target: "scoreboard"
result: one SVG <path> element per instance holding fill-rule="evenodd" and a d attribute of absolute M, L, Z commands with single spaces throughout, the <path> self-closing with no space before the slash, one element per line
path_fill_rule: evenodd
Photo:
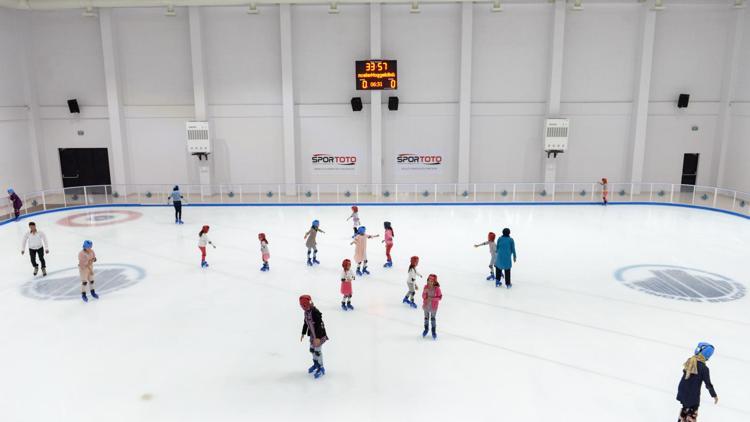
<path fill-rule="evenodd" d="M 398 85 L 397 78 L 397 60 L 365 60 L 355 62 L 356 90 L 392 90 L 397 89 Z"/>

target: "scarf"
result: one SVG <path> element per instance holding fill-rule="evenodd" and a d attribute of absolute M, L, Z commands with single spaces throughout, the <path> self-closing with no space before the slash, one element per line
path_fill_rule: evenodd
<path fill-rule="evenodd" d="M 705 363 L 707 359 L 701 354 L 697 354 L 688 359 L 684 364 L 684 368 L 685 375 L 684 379 L 687 380 L 692 375 L 696 375 L 698 372 L 698 361 Z"/>

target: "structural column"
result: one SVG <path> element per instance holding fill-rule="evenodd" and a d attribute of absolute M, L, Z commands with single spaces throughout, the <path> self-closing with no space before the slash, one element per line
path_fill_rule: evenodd
<path fill-rule="evenodd" d="M 379 196 L 382 189 L 382 168 L 383 164 L 382 153 L 383 146 L 382 133 L 382 91 L 378 90 L 372 90 L 370 102 L 371 118 L 371 182 L 373 185 L 373 196 Z M 380 59 L 382 53 L 381 49 L 382 45 L 381 29 L 382 27 L 381 3 L 370 3 L 370 59 Z"/>
<path fill-rule="evenodd" d="M 45 162 L 40 145 L 40 139 L 42 134 L 40 113 L 38 101 L 38 93 L 33 62 L 31 27 L 31 21 L 25 23 L 27 30 L 24 38 L 25 46 L 25 74 L 24 87 L 25 99 L 28 109 L 28 135 L 31 157 L 31 165 L 34 181 L 34 190 L 42 190 L 45 186 L 45 173 L 43 165 Z M 31 16 L 26 16 L 29 20 Z"/>
<path fill-rule="evenodd" d="M 731 124 L 731 104 L 736 86 L 737 75 L 744 31 L 745 13 L 745 8 L 736 8 L 732 17 L 732 23 L 728 32 L 728 38 L 727 51 L 723 68 L 718 120 L 716 125 L 715 144 L 712 160 L 715 186 L 722 187 L 724 182 L 726 159 L 726 152 L 730 134 Z"/>
<path fill-rule="evenodd" d="M 636 183 L 642 182 L 645 156 L 646 137 L 653 57 L 656 17 L 656 11 L 643 4 L 643 25 L 639 64 L 636 73 L 636 89 L 634 97 L 632 128 L 633 139 L 632 143 L 631 172 L 631 182 Z"/>
<path fill-rule="evenodd" d="M 103 54 L 108 111 L 111 144 L 111 154 L 114 173 L 113 184 L 127 184 L 129 181 L 127 177 L 127 164 L 126 133 L 124 123 L 123 109 L 121 101 L 121 88 L 117 54 L 117 46 L 111 8 L 102 8 L 99 12 L 99 17 Z"/>
<path fill-rule="evenodd" d="M 286 191 L 288 195 L 292 195 L 296 193 L 296 189 L 294 185 L 296 181 L 295 167 L 296 163 L 295 138 L 295 114 L 293 92 L 292 44 L 291 4 L 280 4 L 280 41 L 281 59 L 282 93 L 283 137 L 284 163 L 284 181 L 286 185 Z"/>
<path fill-rule="evenodd" d="M 548 117 L 558 117 L 560 113 L 561 101 L 562 79 L 564 52 L 564 43 L 566 8 L 566 4 L 565 0 L 554 0 L 554 22 L 552 40 L 551 63 L 548 108 L 547 113 Z M 544 182 L 550 184 L 556 182 L 556 158 L 544 158 Z"/>
<path fill-rule="evenodd" d="M 191 57 L 191 63 L 193 83 L 194 99 L 194 117 L 195 121 L 207 121 L 207 109 L 204 53 L 202 32 L 201 11 L 200 7 L 194 6 L 188 7 Z M 199 185 L 201 185 L 201 192 L 208 195 L 212 194 L 210 187 L 214 178 L 214 163 L 216 159 L 216 154 L 212 144 L 213 160 L 209 157 L 206 161 L 200 160 L 196 161 Z"/>
<path fill-rule="evenodd" d="M 471 137 L 471 98 L 472 58 L 472 50 L 473 44 L 472 40 L 473 30 L 473 2 L 462 2 L 461 46 L 460 79 L 459 108 L 459 131 L 458 154 L 458 184 L 468 184 L 470 177 L 470 159 Z"/>

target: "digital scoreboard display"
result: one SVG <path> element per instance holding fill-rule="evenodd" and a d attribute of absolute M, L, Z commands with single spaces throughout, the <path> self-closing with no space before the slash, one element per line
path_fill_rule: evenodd
<path fill-rule="evenodd" d="M 397 60 L 365 60 L 363 61 L 356 61 L 355 71 L 356 77 L 356 90 L 392 90 L 397 89 L 398 85 L 397 80 Z"/>

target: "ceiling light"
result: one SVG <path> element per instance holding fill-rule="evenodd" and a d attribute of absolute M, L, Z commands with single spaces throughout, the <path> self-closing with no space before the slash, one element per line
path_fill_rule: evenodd
<path fill-rule="evenodd" d="M 745 8 L 745 0 L 735 0 L 734 8 L 741 9 Z"/>
<path fill-rule="evenodd" d="M 654 6 L 653 6 L 651 10 L 657 11 L 661 11 L 665 10 L 665 7 L 663 3 L 663 0 L 655 0 Z"/>
<path fill-rule="evenodd" d="M 338 7 L 338 3 L 336 2 L 331 2 L 329 6 L 328 13 L 331 14 L 338 14 L 340 11 Z"/>
<path fill-rule="evenodd" d="M 572 8 L 573 11 L 581 11 L 584 9 L 582 5 L 582 0 L 575 0 L 573 5 Z"/>
<path fill-rule="evenodd" d="M 87 6 L 82 14 L 83 17 L 96 17 L 98 16 L 96 12 L 94 10 L 92 6 Z"/>
<path fill-rule="evenodd" d="M 501 0 L 494 0 L 493 3 L 491 10 L 493 12 L 501 12 L 502 10 Z"/>
<path fill-rule="evenodd" d="M 175 9 L 173 5 L 168 5 L 165 14 L 165 16 L 171 17 L 175 17 L 177 15 Z"/>
<path fill-rule="evenodd" d="M 421 12 L 420 8 L 419 3 L 418 1 L 412 1 L 410 11 L 410 13 L 419 13 Z"/>
<path fill-rule="evenodd" d="M 258 14 L 259 12 L 259 11 L 256 4 L 255 3 L 251 3 L 248 7 L 247 12 L 247 14 Z"/>

